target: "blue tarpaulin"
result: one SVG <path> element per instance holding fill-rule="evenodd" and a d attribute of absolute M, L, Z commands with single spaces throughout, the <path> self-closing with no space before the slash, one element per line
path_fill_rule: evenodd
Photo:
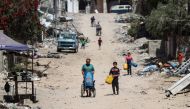
<path fill-rule="evenodd" d="M 0 33 L 0 50 L 16 51 L 27 51 L 29 49 L 27 45 L 22 44 L 18 42 L 17 42 L 6 35 L 1 32 Z"/>

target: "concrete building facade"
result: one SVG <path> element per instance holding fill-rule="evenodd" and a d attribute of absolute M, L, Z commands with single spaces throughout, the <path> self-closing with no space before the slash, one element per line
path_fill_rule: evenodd
<path fill-rule="evenodd" d="M 74 13 L 85 12 L 86 10 L 87 5 L 89 4 L 90 6 L 91 13 L 94 13 L 96 9 L 99 13 L 104 13 L 109 12 L 111 6 L 121 4 L 131 4 L 132 2 L 132 0 L 125 0 L 127 1 L 123 0 L 49 0 L 48 2 L 44 2 L 43 5 L 50 6 L 48 7 L 54 8 L 56 7 L 57 12 L 57 16 L 63 15 L 62 14 L 62 12 L 63 10 L 70 13 Z"/>
<path fill-rule="evenodd" d="M 77 0 L 67 0 L 66 6 L 67 8 L 67 12 L 72 13 L 79 13 L 79 1 Z"/>

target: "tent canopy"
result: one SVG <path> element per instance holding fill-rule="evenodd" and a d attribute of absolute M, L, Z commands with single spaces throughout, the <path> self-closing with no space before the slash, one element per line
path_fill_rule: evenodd
<path fill-rule="evenodd" d="M 0 50 L 4 50 L 15 51 L 27 51 L 29 49 L 27 45 L 22 44 L 18 42 L 17 42 L 6 35 L 1 32 L 0 33 Z"/>

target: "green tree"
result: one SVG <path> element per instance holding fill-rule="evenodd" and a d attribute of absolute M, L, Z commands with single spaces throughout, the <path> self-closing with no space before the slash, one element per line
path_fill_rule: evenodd
<path fill-rule="evenodd" d="M 178 35 L 182 35 L 182 33 L 188 33 L 187 28 L 189 28 L 189 15 L 188 17 L 185 5 L 186 2 L 184 1 L 180 1 L 177 3 L 173 3 L 175 2 L 171 1 L 167 4 L 159 4 L 157 9 L 154 9 L 151 13 L 149 17 L 148 15 L 146 22 L 145 21 L 146 27 L 146 29 L 155 37 L 162 37 L 166 35 L 170 35 L 173 34 Z"/>
<path fill-rule="evenodd" d="M 41 34 L 41 27 L 38 16 L 37 11 L 38 4 L 38 0 L 0 0 L 0 29 L 3 29 L 7 35 L 8 35 L 16 39 L 24 41 L 33 39 L 35 37 Z"/>
<path fill-rule="evenodd" d="M 128 33 L 129 35 L 134 37 L 136 40 L 138 33 L 138 31 L 140 27 L 140 21 L 138 20 L 136 20 L 131 23 L 131 27 L 128 31 Z"/>
<path fill-rule="evenodd" d="M 165 4 L 168 3 L 168 0 L 138 0 L 137 5 L 136 13 L 140 14 L 144 16 L 146 16 L 150 14 L 152 10 L 157 8 L 158 4 L 161 3 Z"/>

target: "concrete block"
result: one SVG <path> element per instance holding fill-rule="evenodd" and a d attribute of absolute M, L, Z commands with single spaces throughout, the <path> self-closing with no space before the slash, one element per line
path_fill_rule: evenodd
<path fill-rule="evenodd" d="M 162 40 L 152 40 L 148 41 L 148 46 L 149 44 L 148 51 L 149 55 L 152 57 L 160 56 L 164 55 L 164 46 L 163 48 L 164 44 L 163 45 Z"/>

